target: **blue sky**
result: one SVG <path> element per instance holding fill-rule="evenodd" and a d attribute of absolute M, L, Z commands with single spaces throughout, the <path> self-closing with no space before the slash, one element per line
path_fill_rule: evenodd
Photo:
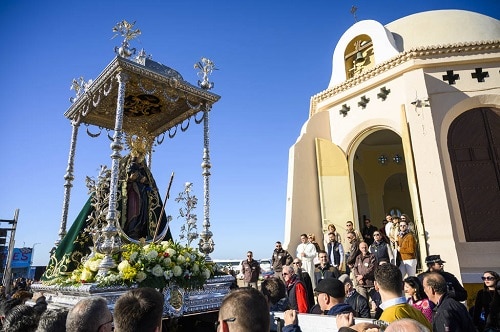
<path fill-rule="evenodd" d="M 143 34 L 131 42 L 133 47 L 144 48 L 155 60 L 179 71 L 186 81 L 196 85 L 197 78 L 193 65 L 203 57 L 211 58 L 219 69 L 210 77 L 216 85 L 212 91 L 222 97 L 213 107 L 210 126 L 212 174 L 211 179 L 211 227 L 216 245 L 212 259 L 244 259 L 247 250 L 252 250 L 256 258 L 270 258 L 276 240 L 283 240 L 284 232 L 288 154 L 308 116 L 310 96 L 326 89 L 331 75 L 331 58 L 337 41 L 355 21 L 349 11 L 353 5 L 358 7 L 357 20 L 372 19 L 384 24 L 417 12 L 440 9 L 465 9 L 500 18 L 499 0 L 386 1 L 197 1 L 30 1 L 5 0 L 0 3 L 0 29 L 3 33 L 0 61 L 0 144 L 1 158 L 0 219 L 12 219 L 15 209 L 20 208 L 16 247 L 35 245 L 34 264 L 45 265 L 59 229 L 63 199 L 63 187 L 71 134 L 71 124 L 63 115 L 70 105 L 69 100 L 75 93 L 69 88 L 73 78 L 94 79 L 115 56 L 113 49 L 120 44 L 121 38 L 112 39 L 112 27 L 121 20 L 134 21 Z M 192 182 L 200 202 L 198 210 L 201 231 L 203 188 L 200 164 L 202 160 L 203 127 L 192 124 L 188 131 L 177 135 L 156 148 L 152 170 L 161 193 L 165 191 L 171 172 L 176 172 L 166 213 L 173 215 L 172 232 L 177 236 L 182 223 L 176 216 L 179 207 L 173 200 L 186 181 Z M 68 220 L 68 229 L 88 197 L 84 176 L 96 176 L 100 165 L 111 165 L 109 143 L 106 137 L 90 138 L 82 126 L 78 139 L 73 187 Z"/>

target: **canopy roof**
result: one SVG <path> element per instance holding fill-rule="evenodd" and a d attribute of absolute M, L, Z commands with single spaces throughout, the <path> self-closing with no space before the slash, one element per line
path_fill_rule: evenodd
<path fill-rule="evenodd" d="M 220 96 L 186 82 L 178 72 L 166 66 L 147 58 L 141 60 L 133 61 L 117 55 L 95 80 L 85 87 L 85 92 L 76 97 L 71 107 L 65 112 L 65 116 L 70 120 L 97 126 L 108 129 L 114 129 L 118 96 L 118 83 L 117 76 L 120 72 L 125 73 L 128 78 L 125 89 L 123 131 L 128 134 L 138 134 L 156 137 L 187 119 L 196 113 L 204 110 L 220 99 Z"/>

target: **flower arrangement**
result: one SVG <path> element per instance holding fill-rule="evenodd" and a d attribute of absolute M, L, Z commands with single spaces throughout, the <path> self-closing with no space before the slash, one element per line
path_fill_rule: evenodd
<path fill-rule="evenodd" d="M 204 256 L 196 249 L 170 241 L 164 241 L 157 244 L 127 244 L 122 247 L 121 262 L 104 276 L 97 274 L 103 255 L 96 254 L 88 259 L 77 269 L 73 271 L 68 283 L 72 284 L 81 283 L 96 283 L 101 286 L 125 285 L 129 286 L 136 283 L 141 287 L 151 287 L 161 289 L 171 284 L 175 284 L 182 288 L 189 289 L 201 288 L 205 282 L 213 273 L 211 263 L 207 263 Z"/>

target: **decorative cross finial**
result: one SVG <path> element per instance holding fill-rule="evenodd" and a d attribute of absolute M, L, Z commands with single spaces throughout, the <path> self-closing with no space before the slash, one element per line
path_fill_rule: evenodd
<path fill-rule="evenodd" d="M 152 59 L 152 54 L 148 55 L 144 49 L 144 47 L 135 58 L 135 62 L 140 64 L 145 65 L 145 60 L 148 59 Z"/>
<path fill-rule="evenodd" d="M 350 12 L 353 16 L 355 22 L 359 22 L 358 21 L 357 17 L 356 12 L 358 8 L 357 7 L 353 5 L 351 8 Z"/>
<path fill-rule="evenodd" d="M 115 53 L 122 57 L 127 58 L 135 54 L 136 50 L 135 48 L 129 49 L 129 41 L 135 38 L 141 34 L 141 31 L 138 29 L 132 30 L 136 22 L 130 23 L 125 20 L 123 20 L 115 25 L 112 30 L 115 34 L 112 39 L 120 35 L 124 38 L 120 47 L 115 47 Z"/>
<path fill-rule="evenodd" d="M 197 74 L 202 80 L 198 80 L 198 84 L 202 89 L 209 90 L 213 88 L 214 84 L 213 82 L 209 82 L 209 77 L 208 77 L 214 70 L 218 70 L 219 69 L 215 67 L 214 61 L 213 63 L 210 59 L 202 57 L 200 62 L 196 63 L 194 66 L 195 69 L 200 69 L 200 70 Z"/>
<path fill-rule="evenodd" d="M 76 78 L 72 80 L 72 83 L 70 87 L 70 90 L 75 90 L 76 94 L 75 97 L 71 97 L 70 100 L 71 103 L 74 103 L 82 94 L 86 92 L 93 81 L 90 79 L 89 81 L 85 82 L 83 76 L 82 76 L 77 79 Z"/>

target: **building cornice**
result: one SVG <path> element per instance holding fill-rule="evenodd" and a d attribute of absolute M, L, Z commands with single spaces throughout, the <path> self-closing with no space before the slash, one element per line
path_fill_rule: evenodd
<path fill-rule="evenodd" d="M 489 41 L 484 41 L 465 43 L 460 43 L 445 45 L 438 45 L 419 47 L 402 52 L 396 56 L 386 61 L 379 64 L 374 67 L 355 76 L 331 88 L 329 88 L 311 97 L 310 106 L 310 117 L 318 112 L 317 108 L 320 103 L 338 94 L 361 84 L 372 78 L 390 70 L 408 61 L 421 60 L 443 57 L 471 55 L 489 52 L 497 52 L 500 48 L 500 40 L 491 40 Z M 427 67 L 424 65 L 420 64 L 419 67 Z"/>

